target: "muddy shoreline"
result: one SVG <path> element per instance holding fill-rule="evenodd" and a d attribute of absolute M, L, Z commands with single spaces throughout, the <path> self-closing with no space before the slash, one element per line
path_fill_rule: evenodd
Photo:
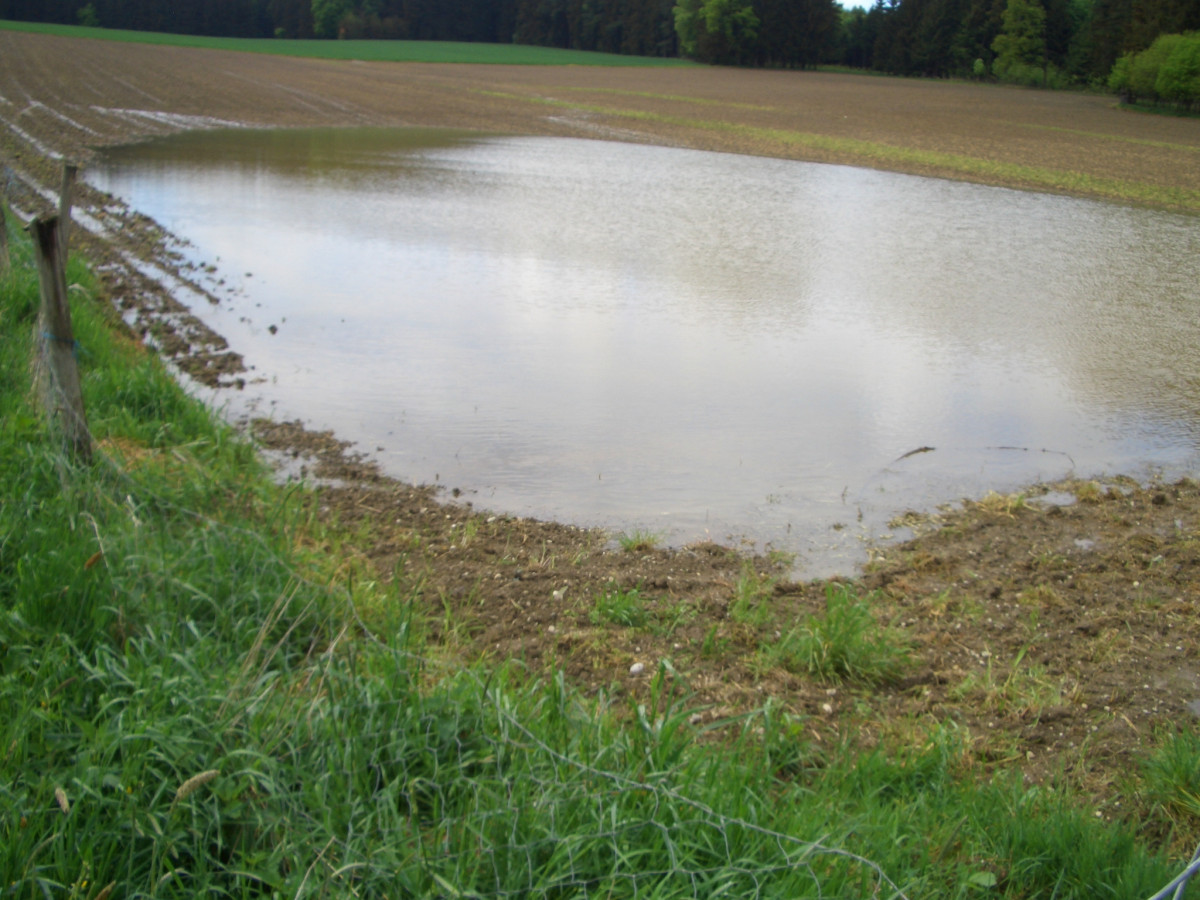
<path fill-rule="evenodd" d="M 774 701 L 820 740 L 874 744 L 917 739 L 934 722 L 962 729 L 980 771 L 1019 768 L 1030 780 L 1066 779 L 1086 791 L 1103 817 L 1135 816 L 1119 786 L 1157 736 L 1193 721 L 1200 693 L 1200 488 L 1194 482 L 1072 481 L 915 513 L 900 523 L 920 531 L 913 541 L 880 549 L 855 580 L 879 622 L 902 636 L 912 658 L 902 677 L 885 684 L 830 683 L 770 662 L 770 648 L 826 604 L 827 583 L 789 581 L 785 560 L 748 556 L 712 543 L 667 550 L 648 543 L 621 548 L 609 534 L 441 503 L 434 488 L 391 481 L 332 434 L 315 434 L 291 423 L 255 423 L 256 440 L 323 484 L 305 502 L 346 537 L 324 549 L 394 585 L 411 603 L 431 651 L 455 660 L 517 661 L 535 675 L 557 668 L 584 691 L 641 697 L 648 672 L 665 659 L 687 680 L 702 721 L 714 721 Z M 1116 111 L 1111 98 L 845 76 L 712 70 L 577 70 L 335 63 L 79 41 L 0 31 L 0 148 L 12 203 L 31 215 L 49 208 L 63 159 L 85 164 L 94 148 L 213 125 L 428 125 L 511 133 L 592 137 L 863 165 L 958 178 L 963 173 L 887 159 L 783 138 L 784 133 L 885 143 L 1179 190 L 1200 193 L 1200 122 Z M 75 228 L 73 247 L 96 261 L 109 305 L 135 334 L 200 384 L 237 386 L 245 364 L 162 285 L 177 279 L 204 295 L 203 281 L 156 224 L 83 186 L 76 201 L 97 229 Z M 640 615 L 625 624 L 602 613 L 605 595 L 635 592 Z M 725 130 L 696 125 L 701 118 L 729 123 Z M 1026 188 L 1019 178 L 989 182 Z"/>

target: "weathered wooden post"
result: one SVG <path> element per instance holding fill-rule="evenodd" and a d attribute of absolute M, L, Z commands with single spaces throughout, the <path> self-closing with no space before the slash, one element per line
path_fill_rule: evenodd
<path fill-rule="evenodd" d="M 64 268 L 68 257 L 68 243 L 70 234 L 71 220 L 72 196 L 78 170 L 76 165 L 64 162 L 61 181 L 58 218 L 59 237 L 62 263 Z"/>
<path fill-rule="evenodd" d="M 68 303 L 59 220 L 54 216 L 37 218 L 27 227 L 33 239 L 33 247 L 38 269 L 41 301 L 38 325 L 38 342 L 41 349 L 43 403 L 50 418 L 62 428 L 68 450 L 77 460 L 87 463 L 91 460 L 92 447 L 84 409 L 77 363 L 77 352 Z"/>

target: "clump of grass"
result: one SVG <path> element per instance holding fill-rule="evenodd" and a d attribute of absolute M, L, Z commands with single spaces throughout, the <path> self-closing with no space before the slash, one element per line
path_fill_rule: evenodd
<path fill-rule="evenodd" d="M 896 630 L 880 625 L 870 607 L 870 598 L 859 597 L 849 585 L 831 584 L 826 587 L 826 609 L 822 615 L 809 615 L 801 625 L 782 635 L 777 643 L 763 648 L 762 654 L 766 662 L 799 674 L 805 674 L 826 682 L 849 681 L 864 684 L 883 684 L 897 680 L 909 665 L 910 653 L 908 640 Z"/>
<path fill-rule="evenodd" d="M 654 532 L 638 529 L 628 532 L 624 532 L 617 536 L 617 543 L 624 552 L 636 552 L 643 553 L 652 551 L 658 548 L 662 540 L 662 536 Z"/>
<path fill-rule="evenodd" d="M 1200 820 L 1200 734 L 1193 728 L 1187 727 L 1161 735 L 1158 745 L 1142 766 L 1143 794 L 1152 807 L 1178 827 L 1189 827 L 1191 831 Z"/>
<path fill-rule="evenodd" d="M 1021 591 L 1017 599 L 1021 605 L 1045 610 L 1062 606 L 1064 601 L 1061 595 L 1048 584 L 1039 584 Z"/>
<path fill-rule="evenodd" d="M 1033 717 L 1048 707 L 1061 704 L 1064 697 L 1063 687 L 1051 678 L 1044 667 L 1038 664 L 1022 665 L 1026 651 L 1022 649 L 1006 672 L 1000 671 L 992 656 L 988 656 L 984 672 L 969 675 L 951 691 L 951 696 L 960 700 L 969 700 L 977 707 L 999 716 Z"/>
<path fill-rule="evenodd" d="M 719 625 L 713 623 L 706 631 L 700 649 L 700 655 L 705 658 L 718 658 L 724 656 L 732 642 L 732 638 L 728 635 L 723 633 Z"/>
<path fill-rule="evenodd" d="M 609 624 L 638 628 L 646 624 L 648 616 L 644 598 L 639 588 L 624 590 L 611 582 L 603 591 L 596 596 L 592 609 L 589 613 L 589 619 L 594 625 Z"/>
<path fill-rule="evenodd" d="M 774 591 L 775 579 L 757 572 L 748 564 L 743 567 L 734 587 L 734 597 L 729 609 L 729 617 L 736 622 L 762 628 L 773 619 L 773 611 L 769 601 Z"/>
<path fill-rule="evenodd" d="M 451 531 L 455 533 L 455 541 L 458 546 L 465 549 L 471 545 L 475 540 L 479 532 L 480 522 L 478 517 L 470 517 L 460 526 L 456 524 L 451 526 Z"/>
<path fill-rule="evenodd" d="M 654 634 L 661 636 L 666 636 L 672 634 L 680 628 L 695 620 L 699 612 L 694 604 L 682 600 L 676 602 L 664 604 L 657 610 L 649 627 Z"/>
<path fill-rule="evenodd" d="M 1001 494 L 994 491 L 990 491 L 974 505 L 991 514 L 1012 517 L 1019 511 L 1030 508 L 1026 502 L 1026 498 L 1023 493 L 1007 494 Z"/>
<path fill-rule="evenodd" d="M 956 592 L 952 589 L 948 588 L 936 594 L 925 595 L 917 598 L 918 607 L 923 615 L 927 615 L 936 620 L 948 616 L 954 616 L 966 621 L 977 619 L 982 611 L 981 605 L 969 595 Z"/>
<path fill-rule="evenodd" d="M 772 566 L 778 569 L 789 569 L 795 565 L 797 556 L 795 552 L 776 549 L 770 549 L 767 553 L 767 559 Z"/>

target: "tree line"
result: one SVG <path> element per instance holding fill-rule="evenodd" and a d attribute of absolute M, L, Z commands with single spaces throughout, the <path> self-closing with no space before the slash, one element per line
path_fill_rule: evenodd
<path fill-rule="evenodd" d="M 1130 101 L 1147 100 L 1155 102 L 1164 101 L 1189 108 L 1200 107 L 1200 31 L 1186 34 L 1161 34 L 1149 48 L 1137 53 L 1128 53 L 1119 58 L 1113 68 L 1108 81 L 1108 87 Z"/>
<path fill-rule="evenodd" d="M 673 0 L 86 0 L 0 0 L 0 18 L 66 24 L 94 24 L 102 27 L 224 37 L 434 40 L 542 45 L 634 55 L 676 56 L 678 49 L 674 26 Z"/>
<path fill-rule="evenodd" d="M 1054 86 L 1073 84 L 1104 85 L 1119 57 L 1148 49 L 1159 36 L 1200 29 L 1200 3 L 1195 0 L 877 0 L 869 10 L 852 10 L 844 18 L 844 59 L 848 64 L 894 74 L 940 77 L 996 77 L 1002 80 Z"/>
<path fill-rule="evenodd" d="M 869 9 L 845 9 L 835 0 L 87 0 L 0 0 L 0 18 L 100 25 L 104 27 L 221 36 L 350 39 L 370 38 L 513 43 L 651 56 L 685 56 L 708 63 L 803 68 L 825 63 L 911 76 L 989 78 L 1049 86 L 1107 83 L 1118 60 L 1148 51 L 1161 35 L 1180 35 L 1200 29 L 1200 0 L 876 0 Z M 1139 91 L 1146 98 L 1166 96 Z"/>

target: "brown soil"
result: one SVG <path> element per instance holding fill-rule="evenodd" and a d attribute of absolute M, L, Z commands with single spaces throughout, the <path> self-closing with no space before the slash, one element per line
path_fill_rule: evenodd
<path fill-rule="evenodd" d="M 519 660 L 536 674 L 558 666 L 583 690 L 640 696 L 661 659 L 686 677 L 705 722 L 773 701 L 802 717 L 818 740 L 916 740 L 931 723 L 954 723 L 967 736 L 972 755 L 985 767 L 1016 767 L 1038 780 L 1060 775 L 1087 789 L 1102 815 L 1121 816 L 1131 804 L 1120 785 L 1162 731 L 1191 721 L 1200 700 L 1200 487 L 1194 484 L 1077 483 L 1032 487 L 1021 497 L 996 497 L 906 518 L 919 537 L 878 551 L 856 588 L 874 597 L 875 616 L 912 655 L 904 674 L 886 683 L 822 681 L 772 661 L 770 652 L 810 615 L 824 611 L 827 584 L 789 582 L 775 560 L 747 557 L 717 545 L 619 548 L 603 533 L 492 514 L 386 478 L 335 438 L 284 423 L 258 423 L 254 431 L 264 447 L 295 458 L 299 473 L 327 484 L 311 496 L 314 512 L 345 536 L 327 549 L 412 596 L 431 649 L 455 659 Z M 48 206 L 34 189 L 56 187 L 62 157 L 85 163 L 92 148 L 221 122 L 267 125 L 431 125 L 514 133 L 582 136 L 885 167 L 887 161 L 770 136 L 789 131 L 908 147 L 1200 193 L 1200 121 L 1123 113 L 1106 97 L 826 74 L 705 69 L 591 69 L 338 63 L 73 40 L 0 32 L 0 153 L 12 172 L 8 196 L 28 213 Z M 76 229 L 75 244 L 97 259 L 112 303 L 181 370 L 206 383 L 237 383 L 242 362 L 131 260 L 144 260 L 189 281 L 160 229 L 110 199 L 83 188 L 78 203 L 110 231 L 102 237 Z M 614 624 L 598 597 L 633 590 L 634 625 Z M 951 176 L 934 165 L 907 164 L 908 171 Z M 699 118 L 747 128 L 697 127 Z"/>

